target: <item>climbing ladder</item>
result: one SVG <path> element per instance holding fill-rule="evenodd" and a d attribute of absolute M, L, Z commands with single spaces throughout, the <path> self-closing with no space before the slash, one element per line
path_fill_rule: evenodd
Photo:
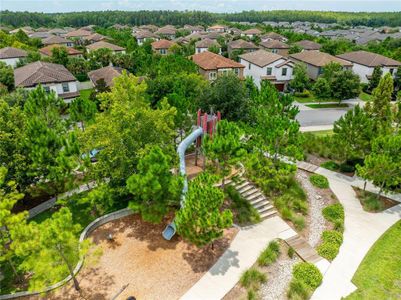
<path fill-rule="evenodd" d="M 239 177 L 238 179 L 234 181 L 230 180 L 227 184 L 231 184 L 246 200 L 250 202 L 253 207 L 258 211 L 262 220 L 275 216 L 277 212 L 273 205 L 270 203 L 260 190 L 247 180 L 243 177 Z"/>

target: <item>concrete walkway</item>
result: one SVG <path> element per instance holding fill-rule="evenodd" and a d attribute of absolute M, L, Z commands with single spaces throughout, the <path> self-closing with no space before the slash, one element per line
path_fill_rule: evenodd
<path fill-rule="evenodd" d="M 276 216 L 265 220 L 261 223 L 240 230 L 230 246 L 211 269 L 180 299 L 193 300 L 202 300 L 206 299 L 211 300 L 218 300 L 223 298 L 235 285 L 238 281 L 242 273 L 253 265 L 260 253 L 267 245 L 272 240 L 278 238 L 287 239 L 296 235 L 296 232 L 289 227 L 280 217 Z"/>
<path fill-rule="evenodd" d="M 357 289 L 351 281 L 359 265 L 376 240 L 391 226 L 401 218 L 401 204 L 380 213 L 369 213 L 364 211 L 350 184 L 342 178 L 332 178 L 332 174 L 324 172 L 319 168 L 316 173 L 323 173 L 328 179 L 332 190 L 344 207 L 345 213 L 345 224 L 344 241 L 337 256 L 329 267 L 324 276 L 322 285 L 313 294 L 312 299 L 319 300 L 338 300 L 348 295 Z"/>
<path fill-rule="evenodd" d="M 303 132 L 309 132 L 320 131 L 333 130 L 334 125 L 318 125 L 316 126 L 306 126 L 300 127 L 300 131 Z"/>

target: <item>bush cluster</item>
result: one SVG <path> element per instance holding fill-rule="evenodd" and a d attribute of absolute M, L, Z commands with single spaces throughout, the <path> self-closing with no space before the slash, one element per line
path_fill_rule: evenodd
<path fill-rule="evenodd" d="M 290 288 L 287 295 L 288 295 L 289 299 L 308 299 L 310 294 L 321 284 L 323 277 L 321 273 L 317 267 L 311 263 L 306 262 L 302 262 L 297 264 L 293 267 L 293 278 L 290 284 Z"/>
<path fill-rule="evenodd" d="M 277 259 L 279 255 L 280 251 L 280 246 L 278 242 L 276 241 L 271 241 L 268 246 L 264 249 L 258 258 L 257 263 L 258 261 L 259 266 L 267 266 L 275 262 Z"/>
<path fill-rule="evenodd" d="M 307 98 L 311 96 L 311 95 L 310 91 L 305 89 L 304 91 L 300 92 L 295 92 L 294 95 L 296 97 L 303 98 Z"/>
<path fill-rule="evenodd" d="M 342 233 L 332 230 L 328 230 L 330 231 L 324 231 L 322 234 L 322 243 L 318 246 L 317 251 L 319 255 L 331 261 L 336 257 L 339 251 L 339 249 L 343 241 Z"/>
<path fill-rule="evenodd" d="M 227 195 L 232 201 L 231 208 L 235 213 L 236 222 L 240 225 L 252 223 L 253 224 L 260 222 L 260 216 L 257 210 L 244 198 L 241 195 L 233 186 L 230 185 L 225 187 L 225 191 Z"/>
<path fill-rule="evenodd" d="M 336 162 L 329 160 L 331 161 L 327 161 L 319 165 L 322 167 L 332 171 L 338 171 L 340 167 Z"/>
<path fill-rule="evenodd" d="M 322 136 L 307 132 L 308 133 L 303 133 L 304 141 L 303 145 L 304 153 L 304 157 L 307 154 L 311 154 L 330 159 L 336 159 L 336 160 L 341 158 L 341 154 L 336 146 L 334 139 L 332 135 L 324 135 Z"/>
<path fill-rule="evenodd" d="M 342 205 L 340 203 L 336 203 L 328 206 L 323 209 L 322 212 L 323 215 L 326 220 L 333 223 L 334 225 L 334 229 L 340 232 L 342 232 L 344 227 L 344 209 Z"/>
<path fill-rule="evenodd" d="M 310 182 L 315 186 L 322 189 L 329 188 L 329 183 L 326 177 L 322 175 L 318 174 L 314 174 L 309 177 Z"/>

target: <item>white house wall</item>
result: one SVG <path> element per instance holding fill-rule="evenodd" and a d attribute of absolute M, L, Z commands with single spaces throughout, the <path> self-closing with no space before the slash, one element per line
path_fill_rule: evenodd
<path fill-rule="evenodd" d="M 368 77 L 369 77 L 373 74 L 374 68 L 375 67 L 369 67 L 355 63 L 353 63 L 353 69 L 352 67 L 353 72 L 357 74 L 360 78 L 362 83 L 368 83 L 369 81 Z M 382 67 L 383 75 L 383 76 L 391 71 L 389 70 L 392 69 L 393 69 L 393 77 L 397 69 L 396 67 L 391 68 L 389 67 Z"/>
<path fill-rule="evenodd" d="M 9 58 L 5 59 L 0 59 L 0 61 L 4 62 L 5 64 L 14 68 L 15 68 L 17 64 L 20 60 L 20 58 Z"/>

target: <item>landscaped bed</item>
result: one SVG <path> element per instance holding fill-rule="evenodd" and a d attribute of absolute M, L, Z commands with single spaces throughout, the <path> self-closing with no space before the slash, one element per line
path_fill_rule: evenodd
<path fill-rule="evenodd" d="M 306 106 L 312 108 L 316 109 L 323 108 L 342 108 L 349 107 L 348 104 L 344 103 L 316 103 L 312 104 L 306 104 Z"/>
<path fill-rule="evenodd" d="M 167 220 L 161 224 L 155 225 L 142 221 L 138 215 L 133 215 L 106 224 L 96 229 L 90 236 L 93 240 L 102 250 L 102 255 L 96 264 L 84 266 L 77 276 L 82 288 L 82 295 L 88 299 L 112 299 L 125 286 L 118 299 L 125 299 L 129 296 L 134 296 L 138 299 L 178 299 L 194 284 L 202 277 L 223 253 L 237 233 L 237 229 L 233 228 L 226 230 L 223 238 L 215 242 L 213 251 L 210 246 L 200 249 L 185 242 L 177 236 L 170 241 L 164 240 L 161 234 Z M 76 299 L 80 297 L 70 283 L 46 297 L 49 299 Z M 108 241 L 107 236 L 112 233 L 114 241 Z"/>
<path fill-rule="evenodd" d="M 399 221 L 383 234 L 376 242 L 369 251 L 360 265 L 352 280 L 357 287 L 359 289 L 346 298 L 348 299 L 400 299 L 401 295 L 401 286 L 400 282 L 401 274 L 401 253 L 400 249 L 401 241 L 401 221 Z"/>
<path fill-rule="evenodd" d="M 354 190 L 364 210 L 370 212 L 380 212 L 387 209 L 399 204 L 399 202 L 390 199 L 384 196 L 377 197 L 377 195 L 368 191 L 364 191 L 356 187 L 353 187 Z"/>

